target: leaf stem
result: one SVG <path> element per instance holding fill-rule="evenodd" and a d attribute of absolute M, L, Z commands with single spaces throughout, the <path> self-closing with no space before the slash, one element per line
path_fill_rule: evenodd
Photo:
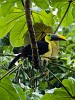
<path fill-rule="evenodd" d="M 48 69 L 51 74 L 57 79 L 66 91 L 71 97 L 72 98 L 73 98 L 71 94 L 68 90 L 62 83 L 52 72 Z"/>
<path fill-rule="evenodd" d="M 16 57 L 14 56 L 16 55 L 14 55 L 2 54 L 0 52 L 0 57 L 3 56 L 3 57 L 8 56 Z"/>
<path fill-rule="evenodd" d="M 69 9 L 72 2 L 72 0 L 67 1 L 69 2 L 68 6 L 62 18 L 61 19 L 61 20 L 58 25 L 54 33 L 55 34 L 59 28 L 61 24 L 67 13 Z"/>
<path fill-rule="evenodd" d="M 4 74 L 0 79 L 0 81 L 9 74 L 12 73 L 18 69 L 21 65 L 16 68 L 14 68 L 14 67 Z"/>

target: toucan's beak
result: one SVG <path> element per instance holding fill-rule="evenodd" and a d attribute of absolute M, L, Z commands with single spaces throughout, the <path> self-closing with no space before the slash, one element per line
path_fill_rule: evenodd
<path fill-rule="evenodd" d="M 62 40 L 66 41 L 67 40 L 64 36 L 56 34 L 52 34 L 51 39 L 52 42 L 53 40 L 56 41 Z"/>

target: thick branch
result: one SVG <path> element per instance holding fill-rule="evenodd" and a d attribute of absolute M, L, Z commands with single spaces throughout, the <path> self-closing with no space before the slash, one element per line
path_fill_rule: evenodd
<path fill-rule="evenodd" d="M 26 18 L 28 29 L 31 42 L 32 54 L 34 65 L 35 68 L 38 69 L 40 65 L 39 62 L 39 57 L 37 45 L 35 37 L 35 34 L 34 29 L 32 23 L 31 17 L 30 14 L 31 16 L 30 9 L 30 0 L 26 0 L 25 3 L 25 8 Z"/>

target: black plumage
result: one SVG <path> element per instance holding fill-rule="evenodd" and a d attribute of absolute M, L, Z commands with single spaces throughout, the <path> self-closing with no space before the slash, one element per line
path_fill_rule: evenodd
<path fill-rule="evenodd" d="M 24 58 L 28 57 L 28 59 L 31 59 L 32 57 L 32 51 L 30 43 L 28 46 L 27 44 L 27 46 L 23 48 L 22 52 L 19 53 L 12 61 L 8 67 L 9 70 L 17 60 L 21 57 L 26 57 Z M 39 55 L 42 55 L 49 51 L 48 48 L 48 43 L 45 41 L 38 41 L 37 43 L 38 47 L 38 51 Z"/>

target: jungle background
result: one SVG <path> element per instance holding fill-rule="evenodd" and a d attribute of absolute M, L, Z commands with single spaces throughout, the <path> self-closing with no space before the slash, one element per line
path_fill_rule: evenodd
<path fill-rule="evenodd" d="M 75 100 L 75 0 L 29 0 L 31 1 L 30 5 L 31 15 L 32 21 L 36 35 L 37 42 L 41 37 L 42 39 L 42 31 L 44 34 L 49 33 L 57 33 L 61 35 L 64 35 L 67 39 L 67 41 L 60 41 L 59 45 L 60 47 L 58 56 L 55 58 L 50 58 L 48 62 L 44 61 L 45 60 L 42 61 L 43 67 L 38 71 L 34 68 L 32 68 L 32 64 L 27 60 L 29 59 L 21 59 L 16 63 L 12 69 L 8 70 L 8 66 L 11 61 L 16 55 L 13 54 L 19 53 L 22 49 L 24 45 L 25 47 L 31 41 L 29 41 L 27 24 L 26 23 L 26 19 L 24 5 L 25 0 L 0 0 L 0 100 L 59 100 L 57 99 L 64 100 Z M 28 78 L 30 77 L 31 79 Z"/>

